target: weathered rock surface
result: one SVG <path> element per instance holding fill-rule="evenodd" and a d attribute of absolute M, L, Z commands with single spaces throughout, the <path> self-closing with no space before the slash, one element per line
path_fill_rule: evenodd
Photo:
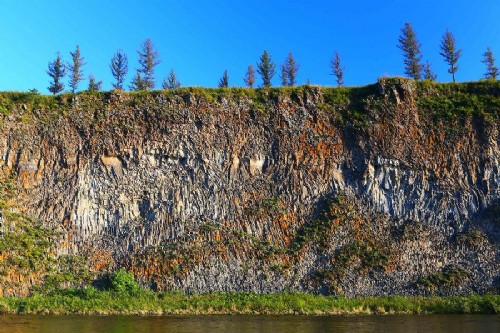
<path fill-rule="evenodd" d="M 210 97 L 194 91 L 170 95 L 155 93 L 139 95 L 112 93 L 105 95 L 78 95 L 62 113 L 48 120 L 45 111 L 32 110 L 31 121 L 4 121 L 0 135 L 0 167 L 13 171 L 25 193 L 22 205 L 29 213 L 64 231 L 64 240 L 57 245 L 57 253 L 82 253 L 97 270 L 123 266 L 133 271 L 143 284 L 156 289 L 181 289 L 192 292 L 245 290 L 259 292 L 297 290 L 352 295 L 414 294 L 431 292 L 452 293 L 484 292 L 499 285 L 500 128 L 498 119 L 478 116 L 437 118 L 418 108 L 418 92 L 413 82 L 403 81 L 392 84 L 381 82 L 358 101 L 365 118 L 356 121 L 354 101 L 339 105 L 329 100 L 324 88 L 303 88 L 292 91 L 270 91 L 265 97 L 225 95 Z"/>

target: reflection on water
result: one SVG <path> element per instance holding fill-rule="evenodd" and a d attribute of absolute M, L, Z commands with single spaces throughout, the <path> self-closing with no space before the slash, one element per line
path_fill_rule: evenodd
<path fill-rule="evenodd" d="M 93 316 L 0 316 L 0 333 L 69 332 L 95 333 L 104 332 L 110 333 L 161 332 L 176 333 L 187 332 L 191 333 L 206 332 L 276 333 L 285 332 L 317 333 L 332 332 L 338 333 L 365 332 L 380 332 L 384 333 L 399 332 L 411 332 L 438 333 L 442 332 L 465 333 L 479 332 L 484 333 L 500 333 L 500 316 L 466 315 L 437 315 L 421 316 L 409 315 L 407 316 L 347 316 L 325 317 L 303 316 L 201 316 L 167 317 L 109 316 L 105 317 Z"/>

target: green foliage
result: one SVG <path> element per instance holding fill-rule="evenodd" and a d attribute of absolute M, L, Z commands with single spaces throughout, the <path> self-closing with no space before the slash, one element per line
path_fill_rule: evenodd
<path fill-rule="evenodd" d="M 327 106 L 337 115 L 341 125 L 348 123 L 350 123 L 357 127 L 363 127 L 369 117 L 371 100 L 375 98 L 379 98 L 378 93 L 378 86 L 375 84 L 362 87 L 348 88 L 341 87 L 337 88 L 322 88 L 324 99 Z"/>
<path fill-rule="evenodd" d="M 453 82 L 455 82 L 455 74 L 458 69 L 458 61 L 461 55 L 461 49 L 456 49 L 456 41 L 454 35 L 448 30 L 446 30 L 442 37 L 440 48 L 441 50 L 440 54 L 444 59 L 446 63 L 448 63 L 449 67 L 448 71 L 452 76 Z"/>
<path fill-rule="evenodd" d="M 169 292 L 156 294 L 144 292 L 132 295 L 110 291 L 99 291 L 91 287 L 80 290 L 65 290 L 45 296 L 36 295 L 28 298 L 0 298 L 0 309 L 1 313 L 26 314 L 35 314 L 39 313 L 54 314 L 155 314 L 159 315 L 176 314 L 190 315 L 199 314 L 272 314 L 276 315 L 293 314 L 329 315 L 336 314 L 458 314 L 500 314 L 500 296 L 494 295 L 459 297 L 413 297 L 401 296 L 348 298 L 297 293 L 256 294 L 247 292 L 231 293 L 212 293 L 185 295 L 179 292 Z"/>
<path fill-rule="evenodd" d="M 429 62 L 427 61 L 423 66 L 423 79 L 426 80 L 432 81 L 436 81 L 437 77 L 437 76 L 432 70 Z"/>
<path fill-rule="evenodd" d="M 261 55 L 259 63 L 257 65 L 257 72 L 261 75 L 262 81 L 262 86 L 265 87 L 271 87 L 272 85 L 271 81 L 275 74 L 275 69 L 276 65 L 272 60 L 271 55 L 266 51 L 268 50 L 264 50 L 263 54 Z"/>
<path fill-rule="evenodd" d="M 244 78 L 244 81 L 247 87 L 252 89 L 254 87 L 255 83 L 255 70 L 253 66 L 253 65 L 250 64 L 247 69 L 247 71 Z"/>
<path fill-rule="evenodd" d="M 428 81 L 417 82 L 417 88 L 418 92 L 417 103 L 418 107 L 421 112 L 439 117 L 472 116 L 482 116 L 495 119 L 500 118 L 500 82 L 496 81 L 490 81 L 463 83 L 457 84 L 452 83 L 444 84 L 440 84 Z"/>
<path fill-rule="evenodd" d="M 167 79 L 164 79 L 162 86 L 164 90 L 175 90 L 179 88 L 180 88 L 181 84 L 177 79 L 176 75 L 173 69 L 172 68 Z"/>
<path fill-rule="evenodd" d="M 417 286 L 425 288 L 427 291 L 434 292 L 438 291 L 443 288 L 448 289 L 454 287 L 458 287 L 465 282 L 470 275 L 467 271 L 459 267 L 451 266 L 447 266 L 440 271 L 425 278 L 421 279 L 417 282 Z"/>
<path fill-rule="evenodd" d="M 345 67 L 341 65 L 341 61 L 340 56 L 338 51 L 335 51 L 334 57 L 333 58 L 330 62 L 331 71 L 331 75 L 335 75 L 337 84 L 338 87 L 342 87 L 344 85 L 344 81 L 343 80 Z"/>
<path fill-rule="evenodd" d="M 89 82 L 88 89 L 86 89 L 90 92 L 97 92 L 101 90 L 102 86 L 102 81 L 96 81 L 95 77 L 93 75 L 89 75 Z"/>
<path fill-rule="evenodd" d="M 300 66 L 299 65 L 296 61 L 294 57 L 292 52 L 290 51 L 283 65 L 282 66 L 282 80 L 283 86 L 295 86 L 297 82 L 296 77 Z"/>
<path fill-rule="evenodd" d="M 83 256 L 75 255 L 62 255 L 57 258 L 44 278 L 43 283 L 35 288 L 38 293 L 50 293 L 64 288 L 73 287 L 81 288 L 89 285 L 94 279 L 95 275 L 88 267 L 86 260 Z"/>
<path fill-rule="evenodd" d="M 338 216 L 332 214 L 331 206 L 343 202 L 344 198 L 343 196 L 337 196 L 332 201 L 325 204 L 325 208 L 318 217 L 305 224 L 298 230 L 297 235 L 290 247 L 290 250 L 293 254 L 303 248 L 306 244 L 311 242 L 317 246 L 321 250 L 326 249 L 328 239 L 330 235 L 330 230 L 332 226 L 332 220 Z"/>
<path fill-rule="evenodd" d="M 143 43 L 140 50 L 138 51 L 140 68 L 138 70 L 138 76 L 141 80 L 142 85 L 141 85 L 144 89 L 151 90 L 155 88 L 155 79 L 154 74 L 155 68 L 160 62 L 158 58 L 158 52 L 155 48 L 153 44 L 151 39 L 147 38 Z M 139 75 L 142 74 L 143 76 Z"/>
<path fill-rule="evenodd" d="M 112 74 L 116 81 L 116 83 L 113 83 L 113 88 L 116 89 L 122 90 L 125 77 L 128 71 L 128 58 L 120 48 L 114 55 L 111 61 L 110 67 Z"/>
<path fill-rule="evenodd" d="M 113 291 L 121 293 L 127 293 L 132 294 L 137 293 L 141 289 L 139 285 L 135 280 L 133 274 L 129 272 L 122 268 L 112 274 L 110 278 L 111 286 Z"/>
<path fill-rule="evenodd" d="M 38 221 L 24 214 L 17 212 L 8 201 L 15 197 L 17 191 L 12 178 L 2 176 L 0 179 L 0 212 L 2 215 L 3 224 L 0 229 L 0 254 L 3 258 L 0 262 L 0 271 L 1 275 L 7 275 L 7 272 L 18 274 L 26 274 L 34 272 L 46 270 L 52 262 L 49 250 L 52 245 L 52 241 L 56 238 L 57 234 L 53 229 L 45 227 Z"/>
<path fill-rule="evenodd" d="M 360 87 L 341 88 L 315 87 L 309 86 L 257 89 L 239 88 L 221 89 L 194 87 L 180 88 L 160 93 L 169 98 L 180 96 L 189 103 L 193 96 L 195 101 L 200 99 L 214 105 L 220 102 L 221 98 L 236 102 L 245 101 L 255 114 L 266 114 L 276 105 L 278 96 L 288 96 L 295 101 L 301 101 L 308 96 L 321 94 L 324 102 L 315 106 L 319 109 L 331 111 L 335 119 L 341 125 L 351 124 L 355 127 L 362 127 L 368 124 L 372 113 L 392 107 L 384 99 L 384 95 L 380 93 L 379 83 L 366 86 Z M 451 83 L 445 84 L 426 81 L 417 81 L 417 96 L 416 100 L 419 112 L 442 117 L 480 115 L 490 118 L 498 118 L 500 114 L 500 83 L 493 80 L 455 84 Z M 26 92 L 1 92 L 0 97 L 0 115 L 22 114 L 29 115 L 36 111 L 41 122 L 50 122 L 66 114 L 72 108 L 74 96 L 70 94 L 65 94 L 55 97 Z M 127 99 L 127 103 L 134 106 L 154 102 L 152 95 L 160 92 L 125 93 L 132 97 Z M 89 110 L 104 103 L 107 95 L 103 93 L 101 101 L 93 99 L 88 100 L 82 97 L 79 101 L 79 106 L 87 104 Z M 387 87 L 393 85 L 399 88 L 402 78 L 385 78 L 383 84 Z M 145 89 L 143 83 L 139 83 L 140 89 Z M 83 91 L 82 95 L 89 94 Z"/>
<path fill-rule="evenodd" d="M 497 76 L 500 75 L 500 73 L 499 68 L 495 66 L 495 59 L 492 51 L 490 47 L 488 47 L 486 51 L 483 55 L 483 59 L 482 61 L 486 66 L 487 71 L 484 75 L 484 79 L 489 79 L 496 80 Z"/>
<path fill-rule="evenodd" d="M 254 216 L 256 215 L 260 216 L 265 215 L 273 216 L 283 213 L 283 209 L 280 205 L 280 199 L 279 195 L 274 197 L 269 197 L 258 200 L 248 207 L 246 207 L 245 212 L 246 214 Z"/>
<path fill-rule="evenodd" d="M 137 71 L 136 74 L 131 81 L 131 83 L 129 87 L 132 91 L 138 91 L 147 90 L 147 87 L 145 82 L 139 71 Z"/>
<path fill-rule="evenodd" d="M 203 232 L 209 232 L 217 230 L 218 227 L 217 224 L 213 223 L 205 223 L 201 225 L 200 224 L 199 230 Z"/>
<path fill-rule="evenodd" d="M 415 33 L 411 24 L 407 22 L 401 30 L 401 34 L 398 40 L 399 42 L 398 48 L 402 50 L 404 58 L 405 70 L 405 74 L 412 78 L 420 81 L 423 67 L 421 63 L 420 64 L 422 57 L 420 49 L 421 45 L 418 41 Z"/>
<path fill-rule="evenodd" d="M 225 70 L 222 77 L 220 79 L 218 85 L 219 88 L 228 88 L 229 83 L 229 79 L 227 70 Z"/>
<path fill-rule="evenodd" d="M 73 94 L 79 86 L 79 82 L 83 80 L 83 73 L 82 68 L 85 64 L 84 59 L 81 55 L 79 45 L 77 45 L 75 51 L 70 53 L 73 62 L 67 64 L 66 68 L 70 71 L 70 80 L 69 85 Z"/>
<path fill-rule="evenodd" d="M 0 180 L 0 213 L 4 224 L 0 228 L 0 267 L 0 285 L 8 290 L 12 282 L 9 276 L 19 276 L 30 275 L 35 277 L 35 284 L 34 289 L 41 294 L 65 287 L 71 287 L 87 285 L 93 279 L 93 275 L 87 267 L 86 260 L 82 256 L 65 255 L 55 258 L 51 251 L 60 238 L 60 233 L 55 229 L 44 225 L 39 221 L 25 214 L 19 212 L 9 202 L 17 196 L 17 189 L 13 178 L 2 176 Z"/>
<path fill-rule="evenodd" d="M 368 271 L 376 269 L 384 269 L 389 261 L 389 252 L 386 246 L 379 244 L 359 241 L 358 239 L 349 243 L 338 251 L 337 255 L 335 257 L 335 263 L 342 269 L 349 267 L 354 259 L 360 259 L 360 264 L 359 269 Z"/>
<path fill-rule="evenodd" d="M 53 62 L 49 62 L 48 67 L 47 73 L 52 79 L 48 88 L 49 91 L 55 95 L 63 91 L 64 89 L 64 85 L 61 81 L 66 74 L 66 70 L 60 55 L 58 51 L 56 59 Z"/>

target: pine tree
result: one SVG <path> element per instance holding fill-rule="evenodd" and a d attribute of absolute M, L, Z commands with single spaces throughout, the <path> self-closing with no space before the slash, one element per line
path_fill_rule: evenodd
<path fill-rule="evenodd" d="M 427 61 L 423 66 L 423 78 L 426 80 L 435 81 L 437 78 L 437 76 L 431 69 L 430 63 Z"/>
<path fill-rule="evenodd" d="M 143 79 L 141 76 L 139 71 L 137 71 L 136 76 L 134 76 L 129 87 L 131 91 L 137 91 L 146 90 L 147 88 Z"/>
<path fill-rule="evenodd" d="M 335 51 L 335 54 L 333 58 L 330 62 L 331 71 L 331 75 L 334 75 L 336 78 L 336 80 L 338 87 L 342 87 L 344 84 L 343 78 L 344 76 L 344 71 L 345 67 L 341 65 L 341 60 L 338 51 Z"/>
<path fill-rule="evenodd" d="M 72 63 L 68 63 L 67 67 L 70 72 L 70 80 L 69 85 L 73 94 L 78 87 L 80 81 L 84 80 L 83 77 L 83 73 L 82 68 L 85 64 L 84 59 L 81 55 L 79 45 L 77 45 L 75 51 L 70 53 L 72 59 Z"/>
<path fill-rule="evenodd" d="M 63 91 L 64 89 L 64 85 L 61 81 L 66 74 L 65 67 L 58 51 L 56 59 L 53 62 L 49 62 L 48 67 L 47 73 L 52 79 L 48 88 L 49 91 L 54 94 L 54 95 Z"/>
<path fill-rule="evenodd" d="M 250 64 L 248 67 L 245 77 L 243 79 L 245 83 L 249 88 L 253 88 L 255 83 L 255 71 L 253 65 Z"/>
<path fill-rule="evenodd" d="M 456 41 L 454 35 L 448 30 L 442 35 L 442 41 L 440 47 L 441 50 L 440 55 L 444 57 L 445 61 L 450 65 L 448 71 L 452 76 L 453 82 L 455 82 L 455 74 L 459 67 L 458 67 L 457 63 L 461 55 L 461 49 L 456 50 Z"/>
<path fill-rule="evenodd" d="M 496 81 L 496 77 L 500 74 L 499 69 L 499 68 L 495 66 L 495 59 L 493 55 L 493 53 L 490 47 L 487 47 L 487 51 L 483 54 L 483 58 L 482 62 L 486 65 L 487 69 L 486 73 L 484 74 L 484 78 L 487 79 L 495 79 Z"/>
<path fill-rule="evenodd" d="M 286 86 L 288 85 L 288 81 L 287 72 L 285 64 L 284 64 L 282 65 L 281 66 L 281 72 L 280 76 L 282 84 L 282 86 Z"/>
<path fill-rule="evenodd" d="M 154 69 L 160 62 L 158 58 L 158 53 L 155 49 L 151 39 L 147 38 L 141 46 L 141 50 L 138 51 L 139 57 L 139 65 L 140 63 L 139 73 L 142 73 L 143 75 L 142 79 L 144 84 L 145 89 L 155 89 L 155 84 Z"/>
<path fill-rule="evenodd" d="M 411 24 L 406 22 L 405 25 L 401 30 L 402 35 L 398 39 L 399 43 L 398 48 L 400 48 L 403 52 L 405 68 L 405 74 L 414 79 L 415 80 L 420 80 L 423 67 L 420 63 L 422 57 L 420 49 L 421 45 L 418 41 L 415 33 Z"/>
<path fill-rule="evenodd" d="M 180 83 L 177 79 L 173 69 L 172 68 L 167 79 L 164 79 L 162 85 L 163 89 L 168 90 L 174 90 L 180 88 L 181 84 Z"/>
<path fill-rule="evenodd" d="M 91 74 L 89 76 L 89 80 L 88 91 L 95 92 L 100 91 L 102 86 L 102 81 L 96 81 L 95 77 Z"/>
<path fill-rule="evenodd" d="M 116 83 L 113 83 L 113 88 L 123 90 L 123 86 L 125 77 L 128 71 L 128 60 L 126 56 L 120 48 L 114 55 L 111 61 L 110 67 L 112 74 L 116 81 Z"/>
<path fill-rule="evenodd" d="M 271 81 L 275 74 L 275 69 L 276 65 L 273 62 L 271 57 L 267 50 L 264 50 L 264 51 L 261 57 L 260 56 L 260 61 L 257 65 L 257 71 L 261 76 L 263 83 L 263 87 L 271 87 L 272 85 Z"/>
<path fill-rule="evenodd" d="M 284 86 L 294 86 L 296 83 L 296 77 L 300 66 L 297 63 L 293 56 L 292 52 L 289 52 L 288 56 L 285 61 L 285 62 L 282 66 L 281 71 L 282 69 L 282 82 Z"/>
<path fill-rule="evenodd" d="M 220 88 L 227 88 L 228 86 L 228 82 L 229 78 L 228 75 L 227 70 L 225 70 L 222 77 L 220 78 L 218 86 Z"/>

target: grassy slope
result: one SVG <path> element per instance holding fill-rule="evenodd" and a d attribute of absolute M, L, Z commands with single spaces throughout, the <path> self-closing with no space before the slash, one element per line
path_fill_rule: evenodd
<path fill-rule="evenodd" d="M 169 91 L 160 90 L 154 91 L 124 92 L 120 90 L 119 94 L 127 94 L 132 100 L 130 104 L 139 103 L 148 97 L 163 95 L 170 98 L 192 96 L 215 105 L 223 98 L 236 100 L 243 99 L 249 99 L 253 101 L 257 110 L 263 110 L 270 106 L 269 102 L 279 95 L 286 96 L 299 100 L 306 94 L 320 90 L 324 96 L 325 104 L 316 107 L 330 109 L 335 112 L 343 111 L 355 111 L 347 113 L 355 119 L 359 114 L 366 112 L 367 98 L 379 94 L 378 83 L 361 87 L 336 88 L 312 86 L 265 88 L 252 89 L 246 88 L 210 88 L 190 87 Z M 443 116 L 474 115 L 488 115 L 496 119 L 500 118 L 500 81 L 489 80 L 485 81 L 460 83 L 436 83 L 428 81 L 417 82 L 417 103 L 420 112 Z M 0 120 L 2 115 L 7 116 L 17 109 L 22 115 L 21 120 L 28 120 L 31 111 L 37 110 L 44 114 L 58 113 L 71 108 L 74 94 L 68 93 L 52 96 L 29 92 L 0 92 Z M 95 101 L 109 100 L 112 92 L 82 92 L 76 94 L 84 100 Z M 383 78 L 378 81 L 386 86 L 399 85 L 410 80 L 399 78 Z"/>
<path fill-rule="evenodd" d="M 465 314 L 500 314 L 500 296 L 496 295 L 457 297 L 406 297 L 398 296 L 355 298 L 331 297 L 297 293 L 267 294 L 237 293 L 221 293 L 186 295 L 179 293 L 155 293 L 148 291 L 141 291 L 134 293 L 123 293 L 112 291 L 100 291 L 91 288 L 75 291 L 62 291 L 49 295 L 37 295 L 26 298 L 0 298 L 0 313 L 23 314 L 167 314 L 305 314 L 322 315 L 345 314 Z"/>

